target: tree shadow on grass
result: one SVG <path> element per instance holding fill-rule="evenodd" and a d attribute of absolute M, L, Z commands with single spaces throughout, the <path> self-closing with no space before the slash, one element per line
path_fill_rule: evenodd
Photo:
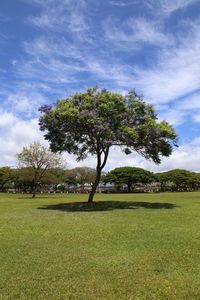
<path fill-rule="evenodd" d="M 91 204 L 86 202 L 61 203 L 52 205 L 47 205 L 40 207 L 38 207 L 38 209 L 51 210 L 56 210 L 70 212 L 87 212 L 106 211 L 120 210 L 127 209 L 136 209 L 140 208 L 151 209 L 172 209 L 177 207 L 175 204 L 171 203 L 158 203 L 144 202 L 122 201 L 99 201 Z"/>

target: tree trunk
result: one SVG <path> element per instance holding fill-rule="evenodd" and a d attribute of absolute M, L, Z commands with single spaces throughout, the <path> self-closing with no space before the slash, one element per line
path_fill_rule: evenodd
<path fill-rule="evenodd" d="M 127 190 L 129 194 L 131 192 L 131 188 L 132 184 L 130 183 L 127 184 Z"/>
<path fill-rule="evenodd" d="M 109 151 L 109 147 L 106 148 L 100 151 L 99 147 L 98 146 L 97 155 L 97 162 L 96 173 L 96 177 L 94 183 L 93 183 L 91 191 L 88 198 L 88 203 L 93 203 L 93 200 L 96 189 L 100 181 L 101 177 L 101 173 L 106 163 Z M 101 154 L 104 154 L 104 157 L 102 158 Z"/>
<path fill-rule="evenodd" d="M 32 190 L 32 198 L 34 199 L 36 196 L 36 185 L 34 183 Z"/>
<path fill-rule="evenodd" d="M 88 203 L 92 203 L 93 201 L 94 195 L 97 187 L 100 181 L 101 177 L 101 170 L 99 170 L 101 169 L 97 170 L 96 178 L 92 186 L 92 188 L 88 198 Z"/>

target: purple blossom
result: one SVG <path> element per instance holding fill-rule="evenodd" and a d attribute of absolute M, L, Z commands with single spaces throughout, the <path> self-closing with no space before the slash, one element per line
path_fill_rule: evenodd
<path fill-rule="evenodd" d="M 104 126 L 104 129 L 107 130 L 110 128 L 110 124 L 108 123 L 107 122 Z"/>
<path fill-rule="evenodd" d="M 117 138 L 119 138 L 123 137 L 123 133 L 121 132 L 117 132 L 116 134 Z"/>
<path fill-rule="evenodd" d="M 97 113 L 94 109 L 89 112 L 92 117 L 93 115 L 93 117 L 97 116 Z"/>
<path fill-rule="evenodd" d="M 39 110 L 41 112 L 46 113 L 50 113 L 52 108 L 50 105 L 44 105 L 40 107 Z"/>
<path fill-rule="evenodd" d="M 86 109 L 85 111 L 81 111 L 80 114 L 81 115 L 85 116 L 88 115 L 88 111 Z"/>
<path fill-rule="evenodd" d="M 109 139 L 107 143 L 107 144 L 112 145 L 114 141 L 113 139 Z"/>
<path fill-rule="evenodd" d="M 80 112 L 80 115 L 85 116 L 97 117 L 98 114 L 97 113 L 94 109 L 90 110 L 85 110 Z"/>
<path fill-rule="evenodd" d="M 38 122 L 39 126 L 41 126 L 43 125 L 43 117 L 41 117 L 43 116 L 39 117 L 39 124 Z"/>

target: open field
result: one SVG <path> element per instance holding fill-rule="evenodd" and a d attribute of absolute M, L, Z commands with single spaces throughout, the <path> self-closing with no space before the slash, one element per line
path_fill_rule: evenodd
<path fill-rule="evenodd" d="M 87 195 L 66 194 L 62 195 L 43 195 L 33 200 L 29 196 L 0 194 L 0 299 L 107 299 L 196 299 L 200 299 L 200 193 L 194 192 L 192 193 L 137 194 L 116 194 L 108 195 L 104 194 L 96 195 L 95 201 L 109 201 L 105 203 L 98 203 L 92 206 L 76 204 L 72 205 L 66 203 L 85 200 Z"/>

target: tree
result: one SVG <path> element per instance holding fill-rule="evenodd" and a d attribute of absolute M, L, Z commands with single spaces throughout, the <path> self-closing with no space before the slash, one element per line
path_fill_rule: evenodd
<path fill-rule="evenodd" d="M 184 190 L 193 189 L 199 185 L 199 177 L 197 173 L 191 172 L 187 170 L 178 169 L 174 169 L 166 172 L 157 174 L 159 181 L 164 183 L 169 182 L 173 183 L 175 186 L 176 191 L 180 190 Z"/>
<path fill-rule="evenodd" d="M 22 191 L 22 192 L 26 192 L 32 190 L 33 188 L 34 171 L 33 168 L 29 167 L 24 167 L 20 168 L 12 169 L 13 179 L 14 186 L 15 190 Z"/>
<path fill-rule="evenodd" d="M 78 167 L 73 169 L 70 171 L 74 172 L 75 177 L 76 181 L 76 183 L 80 185 L 82 189 L 83 192 L 84 190 L 84 185 L 87 184 L 91 185 L 95 180 L 96 175 L 96 171 L 94 169 L 86 167 Z"/>
<path fill-rule="evenodd" d="M 51 152 L 51 150 L 37 142 L 32 143 L 29 147 L 24 147 L 22 151 L 16 155 L 19 162 L 22 167 L 25 167 L 30 168 L 29 171 L 29 175 L 30 173 L 30 169 L 31 169 L 31 173 L 32 189 L 32 194 L 34 199 L 36 195 L 37 186 L 41 183 L 41 181 L 48 169 L 58 167 L 61 162 L 60 156 L 57 154 Z"/>
<path fill-rule="evenodd" d="M 12 176 L 15 187 L 18 191 L 28 192 L 29 190 L 33 191 L 34 185 L 35 170 L 31 167 L 24 167 L 22 168 L 12 169 L 12 172 L 13 176 Z M 65 170 L 61 168 L 55 168 L 53 169 L 47 169 L 41 179 L 38 183 L 37 188 L 40 188 L 40 190 L 43 188 L 50 188 L 56 191 L 59 184 L 64 184 L 65 180 L 65 176 L 66 170 Z"/>
<path fill-rule="evenodd" d="M 1 167 L 0 170 L 0 190 L 3 191 L 11 184 L 12 180 L 12 171 L 10 167 Z"/>
<path fill-rule="evenodd" d="M 133 185 L 138 183 L 147 184 L 151 183 L 156 180 L 154 174 L 148 171 L 141 168 L 127 167 L 120 167 L 122 168 L 117 168 L 109 172 L 104 176 L 103 177 L 103 182 L 106 183 L 113 183 L 116 185 L 122 185 L 126 183 L 128 192 L 130 192 Z"/>
<path fill-rule="evenodd" d="M 85 159 L 88 154 L 95 155 L 97 160 L 96 171 L 96 176 L 87 202 L 93 202 L 93 197 L 100 180 L 102 171 L 106 164 L 111 146 L 120 146 L 125 153 L 130 154 L 133 150 L 148 159 L 152 159 L 156 164 L 161 162 L 160 156 L 168 156 L 172 153 L 173 144 L 176 144 L 177 138 L 174 129 L 165 121 L 159 122 L 152 106 L 145 103 L 142 98 L 134 90 L 125 96 L 118 93 L 111 92 L 105 89 L 91 88 L 84 92 L 72 94 L 65 100 L 60 100 L 52 107 L 45 105 L 39 109 L 44 114 L 39 118 L 40 129 L 45 132 L 45 137 L 50 143 L 50 147 L 53 152 L 59 152 L 66 151 L 77 156 L 77 161 Z"/>
<path fill-rule="evenodd" d="M 166 188 L 167 183 L 169 180 L 168 172 L 160 172 L 162 173 L 157 173 L 155 174 L 157 181 L 160 185 L 160 190 L 161 192 L 164 191 L 164 187 Z"/>
<path fill-rule="evenodd" d="M 163 190 L 163 185 L 169 183 L 173 184 L 175 187 L 176 191 L 181 190 L 190 190 L 194 189 L 198 187 L 200 183 L 200 178 L 198 173 L 191 172 L 187 170 L 179 169 L 174 169 L 169 171 L 161 173 L 157 173 L 156 176 L 161 185 L 161 190 Z"/>
<path fill-rule="evenodd" d="M 65 187 L 66 174 L 67 170 L 62 168 L 56 167 L 58 168 L 48 169 L 43 179 L 42 180 L 42 184 L 49 185 L 51 185 L 51 192 L 52 190 L 56 192 L 59 190 L 60 191 L 64 191 Z"/>

